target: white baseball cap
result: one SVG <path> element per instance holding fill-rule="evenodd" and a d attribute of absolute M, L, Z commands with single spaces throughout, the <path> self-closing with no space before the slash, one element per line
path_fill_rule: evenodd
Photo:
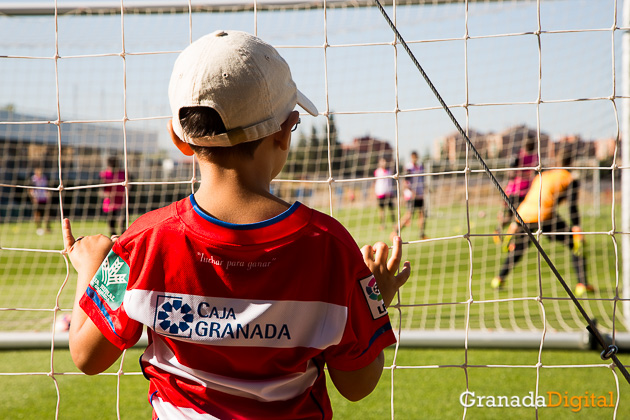
<path fill-rule="evenodd" d="M 175 62 L 169 86 L 169 97 L 173 119 L 172 123 L 174 132 L 185 142 L 201 146 L 216 146 L 229 147 L 240 143 L 257 140 L 281 130 L 281 126 L 286 120 L 297 104 L 314 117 L 318 115 L 316 106 L 297 89 L 288 65 L 275 48 L 254 36 L 241 31 L 221 30 L 202 37 L 185 48 Z M 191 138 L 184 134 L 180 122 L 179 113 L 182 108 L 204 106 L 215 109 L 221 117 L 227 132 L 219 135 Z"/>

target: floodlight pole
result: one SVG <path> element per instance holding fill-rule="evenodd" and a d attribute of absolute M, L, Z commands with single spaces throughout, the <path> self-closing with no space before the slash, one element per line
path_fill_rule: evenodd
<path fill-rule="evenodd" d="M 627 324 L 630 324 L 630 208 L 630 98 L 630 74 L 630 31 L 626 30 L 622 36 L 622 104 L 621 108 L 622 112 L 621 125 L 621 161 L 623 169 L 621 175 L 621 218 L 622 274 L 622 297 L 624 300 L 622 304 L 624 318 Z M 626 28 L 630 27 L 630 0 L 623 0 L 623 9 L 622 26 Z"/>

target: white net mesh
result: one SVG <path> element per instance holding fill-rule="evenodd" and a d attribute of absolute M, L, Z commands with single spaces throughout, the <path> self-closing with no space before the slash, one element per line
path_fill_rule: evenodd
<path fill-rule="evenodd" d="M 321 110 L 318 118 L 303 115 L 285 168 L 273 186 L 274 193 L 288 201 L 298 200 L 335 216 L 350 230 L 359 245 L 390 239 L 391 232 L 400 231 L 414 272 L 390 315 L 398 332 L 436 331 L 462 335 L 461 347 L 466 351 L 475 334 L 501 331 L 532 334 L 538 347 L 554 333 L 584 332 L 585 322 L 533 246 L 512 269 L 501 292 L 489 287 L 505 255 L 493 240 L 504 204 L 384 21 L 376 8 L 343 3 L 273 6 L 205 7 L 192 2 L 181 7 L 146 5 L 125 10 L 71 10 L 70 2 L 48 2 L 4 8 L 8 16 L 0 16 L 0 317 L 1 332 L 51 332 L 72 306 L 75 279 L 61 251 L 60 217 L 69 217 L 79 235 L 117 232 L 141 214 L 194 192 L 200 177 L 193 161 L 176 154 L 165 129 L 169 111 L 166 89 L 175 57 L 190 41 L 216 29 L 237 29 L 254 33 L 278 48 L 290 65 L 297 84 Z M 614 1 L 423 2 L 386 8 L 447 104 L 505 189 L 516 168 L 511 163 L 528 139 L 534 139 L 537 161 L 530 172 L 552 167 L 557 143 L 571 142 L 579 147 L 570 171 L 581 180 L 579 207 L 586 244 L 587 278 L 596 290 L 581 301 L 605 334 L 627 333 L 628 324 L 621 310 L 621 186 L 620 133 L 621 4 Z M 539 240 L 571 288 L 578 283 L 569 248 L 551 240 L 552 235 L 542 235 Z M 404 187 L 416 178 L 424 181 L 425 225 L 420 227 L 416 212 L 407 226 L 408 197 Z M 375 169 L 383 158 L 393 194 L 381 217 L 375 191 Z M 103 197 L 117 190 L 123 195 L 124 209 L 114 216 L 103 212 Z M 405 171 L 415 150 L 425 171 L 413 177 Z M 118 165 L 109 177 L 104 173 L 112 156 Z M 36 185 L 34 176 L 39 168 L 44 184 Z M 570 220 L 568 209 L 561 209 L 562 218 Z"/>

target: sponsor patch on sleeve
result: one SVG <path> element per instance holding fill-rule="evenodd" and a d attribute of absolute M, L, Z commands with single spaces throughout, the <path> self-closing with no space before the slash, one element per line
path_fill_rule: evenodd
<path fill-rule="evenodd" d="M 365 298 L 368 305 L 370 309 L 373 319 L 377 319 L 387 314 L 386 308 L 376 281 L 374 277 L 370 276 L 359 281 Z"/>
<path fill-rule="evenodd" d="M 103 301 L 105 301 L 112 310 L 118 309 L 123 301 L 129 277 L 129 267 L 125 261 L 112 250 L 104 260 L 90 283 L 91 287 L 99 294 Z"/>

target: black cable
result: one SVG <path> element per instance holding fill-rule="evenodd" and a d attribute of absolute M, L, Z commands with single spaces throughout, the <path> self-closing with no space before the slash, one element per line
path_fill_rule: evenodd
<path fill-rule="evenodd" d="M 619 361 L 616 355 L 618 350 L 616 346 L 612 345 L 607 345 L 595 324 L 586 313 L 584 309 L 562 277 L 534 235 L 515 208 L 497 180 L 491 172 L 483 159 L 474 146 L 471 141 L 450 110 L 420 64 L 417 60 L 405 41 L 384 9 L 379 0 L 374 0 L 377 6 L 398 40 L 411 59 L 414 64 L 425 80 L 433 93 L 455 126 L 466 142 L 475 157 L 479 162 L 490 179 L 499 192 L 502 198 L 521 226 L 537 249 L 580 312 L 588 325 L 586 328 L 595 338 L 599 343 L 603 350 L 601 356 L 604 360 L 612 358 L 615 364 L 619 369 L 630 385 L 630 375 L 623 364 Z"/>

